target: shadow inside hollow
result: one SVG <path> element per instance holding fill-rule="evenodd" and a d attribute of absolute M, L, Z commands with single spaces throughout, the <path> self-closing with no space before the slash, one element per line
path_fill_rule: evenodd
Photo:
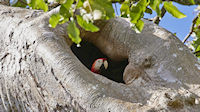
<path fill-rule="evenodd" d="M 90 70 L 93 63 L 96 59 L 101 58 L 107 58 L 108 60 L 108 69 L 105 69 L 107 70 L 101 72 L 101 76 L 102 75 L 106 77 L 111 80 L 112 80 L 116 82 L 124 83 L 123 78 L 123 74 L 124 70 L 128 63 L 128 60 L 122 61 L 113 61 L 111 60 L 105 55 L 93 44 L 86 41 L 82 41 L 81 43 L 81 47 L 76 47 L 76 44 L 73 44 L 71 47 L 72 51 L 83 64 Z"/>

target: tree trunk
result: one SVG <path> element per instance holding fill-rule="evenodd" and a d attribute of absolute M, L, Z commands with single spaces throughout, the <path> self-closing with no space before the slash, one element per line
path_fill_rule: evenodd
<path fill-rule="evenodd" d="M 70 48 L 72 43 L 67 34 L 66 29 L 67 23 L 62 25 L 58 25 L 55 29 L 48 27 L 48 20 L 53 11 L 46 13 L 36 10 L 31 10 L 0 5 L 0 94 L 1 96 L 0 109 L 6 111 L 67 111 L 110 112 L 149 111 L 200 111 L 200 65 L 198 61 L 185 45 L 182 44 L 180 40 L 171 33 L 164 29 L 150 22 L 144 20 L 145 26 L 141 34 L 137 34 L 130 28 L 130 24 L 127 20 L 120 18 L 115 18 L 108 21 L 96 21 L 95 23 L 101 30 L 96 33 L 87 32 L 80 28 L 81 32 L 81 36 L 83 40 L 93 43 L 96 47 L 113 61 L 120 61 L 128 59 L 129 64 L 126 67 L 123 74 L 125 84 L 115 82 L 104 77 L 93 73 L 84 66 L 73 53 Z"/>

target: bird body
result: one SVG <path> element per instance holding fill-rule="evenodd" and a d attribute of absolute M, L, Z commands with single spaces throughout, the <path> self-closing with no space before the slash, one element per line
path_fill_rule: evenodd
<path fill-rule="evenodd" d="M 108 67 L 108 62 L 106 58 L 100 58 L 96 59 L 92 65 L 91 70 L 91 71 L 95 73 L 100 74 L 101 71 L 107 69 Z"/>

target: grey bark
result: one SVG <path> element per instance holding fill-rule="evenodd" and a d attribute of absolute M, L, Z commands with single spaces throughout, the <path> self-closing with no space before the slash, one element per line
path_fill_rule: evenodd
<path fill-rule="evenodd" d="M 118 83 L 112 81 L 100 75 L 94 74 L 81 63 L 72 52 L 70 48 L 72 44 L 67 34 L 66 29 L 67 24 L 59 25 L 54 29 L 48 27 L 48 22 L 51 12 L 45 13 L 41 11 L 10 7 L 0 5 L 0 93 L 1 100 L 0 105 L 0 109 L 6 111 L 62 111 L 115 112 L 150 111 L 191 111 L 196 112 L 200 111 L 200 65 L 198 61 L 188 49 L 180 40 L 171 33 L 164 29 L 154 24 L 144 20 L 145 26 L 141 34 L 135 33 L 130 27 L 130 23 L 126 20 L 118 17 L 108 21 L 96 21 L 95 24 L 102 30 L 96 33 L 85 32 L 80 27 L 82 40 L 91 42 L 101 50 L 106 55 L 113 60 L 121 60 L 128 59 L 129 63 L 126 68 L 123 75 L 126 84 Z"/>

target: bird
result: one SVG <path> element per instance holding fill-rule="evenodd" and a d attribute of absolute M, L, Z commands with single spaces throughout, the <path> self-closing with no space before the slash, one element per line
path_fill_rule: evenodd
<path fill-rule="evenodd" d="M 103 71 L 107 69 L 108 67 L 108 63 L 107 58 L 100 58 L 96 59 L 92 65 L 91 70 L 93 73 L 101 74 L 101 71 Z"/>
<path fill-rule="evenodd" d="M 101 58 L 106 58 L 109 65 L 109 67 L 105 70 L 101 70 L 99 75 L 101 75 L 113 81 L 120 83 L 124 83 L 123 78 L 123 73 L 125 68 L 128 64 L 129 63 L 127 59 L 120 61 L 114 61 L 110 59 L 104 54 L 93 44 L 89 42 L 83 40 L 81 43 L 81 47 L 77 47 L 75 43 L 71 46 L 72 51 L 77 57 L 81 62 L 85 66 L 91 71 L 92 66 L 95 60 Z"/>

